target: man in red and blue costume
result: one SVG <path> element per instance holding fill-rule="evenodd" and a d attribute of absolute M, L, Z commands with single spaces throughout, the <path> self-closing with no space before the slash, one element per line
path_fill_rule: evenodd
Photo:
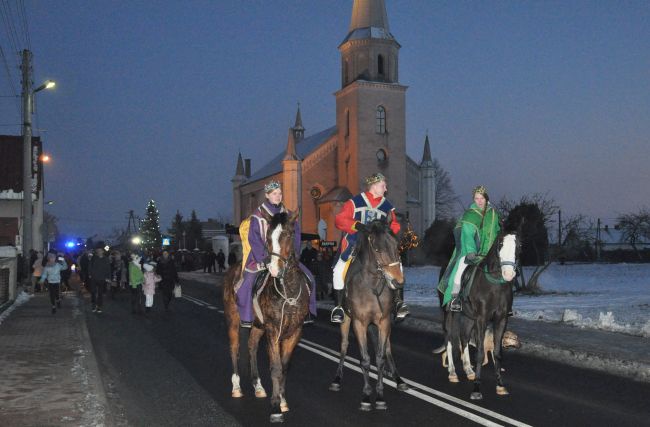
<path fill-rule="evenodd" d="M 345 203 L 341 211 L 336 215 L 335 226 L 344 233 L 341 242 L 340 248 L 341 252 L 333 273 L 333 287 L 336 300 L 336 304 L 331 313 L 331 322 L 336 323 L 342 323 L 344 316 L 342 305 L 345 274 L 351 260 L 350 256 L 357 241 L 357 232 L 363 230 L 367 224 L 377 219 L 382 220 L 390 219 L 390 229 L 396 235 L 400 230 L 400 225 L 396 218 L 394 207 L 384 196 L 387 190 L 386 179 L 381 173 L 375 173 L 365 179 L 367 190 L 353 197 Z M 400 321 L 410 314 L 406 305 L 403 301 L 403 288 L 395 291 L 395 305 L 396 319 Z"/>

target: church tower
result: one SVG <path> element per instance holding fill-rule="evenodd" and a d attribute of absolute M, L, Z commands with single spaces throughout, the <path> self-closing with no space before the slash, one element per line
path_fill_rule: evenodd
<path fill-rule="evenodd" d="M 246 175 L 244 167 L 244 163 L 240 152 L 238 156 L 235 173 L 231 181 L 233 188 L 233 220 L 237 225 L 242 218 L 242 199 L 241 188 L 242 184 L 246 181 Z"/>
<path fill-rule="evenodd" d="M 398 54 L 400 46 L 390 32 L 384 0 L 354 0 L 349 32 L 339 47 L 341 55 L 341 89 L 336 92 L 338 179 L 339 185 L 346 187 L 354 194 L 364 190 L 363 177 L 379 171 L 387 177 L 389 198 L 398 211 L 406 212 L 406 159 L 405 136 L 405 95 L 407 87 L 398 83 Z"/>
<path fill-rule="evenodd" d="M 285 155 L 282 161 L 283 181 L 282 185 L 283 199 L 284 204 L 290 211 L 301 211 L 302 207 L 302 201 L 301 199 L 302 193 L 301 189 L 302 185 L 302 164 L 301 160 L 298 156 L 296 150 L 295 129 L 289 127 L 287 147 Z"/>
<path fill-rule="evenodd" d="M 425 140 L 423 155 L 420 165 L 420 199 L 422 206 L 422 220 L 420 226 L 419 234 L 423 237 L 425 231 L 436 218 L 436 205 L 435 201 L 436 195 L 435 170 L 431 155 L 429 138 L 427 133 Z"/>

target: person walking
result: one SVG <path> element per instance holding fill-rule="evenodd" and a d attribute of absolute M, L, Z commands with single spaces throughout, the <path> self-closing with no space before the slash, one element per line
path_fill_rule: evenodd
<path fill-rule="evenodd" d="M 147 263 L 143 265 L 144 270 L 144 280 L 142 289 L 145 297 L 145 313 L 149 313 L 154 301 L 156 283 L 160 282 L 161 278 L 154 271 L 154 267 L 151 263 Z"/>
<path fill-rule="evenodd" d="M 52 306 L 51 310 L 52 314 L 56 314 L 56 309 L 61 307 L 61 301 L 59 291 L 61 280 L 61 272 L 67 269 L 67 265 L 62 256 L 57 259 L 56 253 L 48 253 L 47 258 L 47 263 L 40 276 L 39 283 L 43 284 L 47 281 L 48 285 L 50 300 Z"/>
<path fill-rule="evenodd" d="M 228 266 L 230 267 L 234 265 L 238 262 L 237 256 L 234 248 L 232 248 L 229 253 L 227 261 L 228 262 Z"/>
<path fill-rule="evenodd" d="M 95 254 L 91 259 L 89 263 L 89 275 L 91 295 L 92 311 L 98 314 L 102 314 L 103 298 L 107 283 L 110 283 L 111 273 L 110 259 L 105 254 L 103 241 L 96 245 Z"/>
<path fill-rule="evenodd" d="M 173 296 L 173 291 L 175 286 L 179 281 L 177 270 L 174 260 L 171 258 L 169 252 L 165 250 L 162 255 L 156 267 L 156 272 L 161 278 L 160 286 L 163 296 L 163 303 L 166 311 L 169 311 L 169 306 Z"/>
<path fill-rule="evenodd" d="M 29 293 L 31 294 L 35 292 L 40 292 L 41 287 L 40 280 L 43 270 L 43 256 L 42 252 L 37 252 L 36 257 L 34 261 L 31 266 L 32 272 L 31 283 L 32 285 Z"/>
<path fill-rule="evenodd" d="M 224 254 L 222 249 L 219 249 L 219 251 L 216 255 L 216 260 L 218 264 L 219 273 L 222 273 L 225 269 L 225 263 L 226 259 L 225 254 Z"/>
<path fill-rule="evenodd" d="M 128 266 L 129 276 L 129 282 L 131 294 L 131 310 L 132 314 L 142 314 L 142 287 L 144 280 L 141 264 L 141 258 L 136 254 L 131 254 L 131 261 Z"/>

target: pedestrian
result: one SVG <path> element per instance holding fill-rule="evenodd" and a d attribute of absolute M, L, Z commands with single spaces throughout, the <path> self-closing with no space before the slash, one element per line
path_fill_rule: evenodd
<path fill-rule="evenodd" d="M 222 273 L 225 269 L 225 263 L 226 259 L 222 249 L 219 249 L 219 251 L 216 255 L 216 260 L 218 264 L 219 272 L 220 273 Z"/>
<path fill-rule="evenodd" d="M 92 311 L 98 314 L 102 314 L 103 298 L 107 284 L 110 284 L 111 274 L 110 258 L 105 254 L 103 241 L 96 244 L 95 255 L 90 259 L 88 277 L 89 275 L 90 284 Z"/>
<path fill-rule="evenodd" d="M 43 259 L 43 255 L 40 251 L 35 254 L 36 257 L 34 261 L 31 266 L 32 273 L 31 280 L 31 285 L 32 283 L 31 289 L 29 293 L 40 292 L 40 278 L 43 271 L 43 267 L 42 263 Z"/>
<path fill-rule="evenodd" d="M 72 269 L 72 260 L 70 255 L 59 252 L 57 257 L 62 257 L 67 265 L 67 269 L 63 270 L 61 273 L 61 285 L 60 292 L 69 291 L 70 289 L 69 278 L 70 280 Z"/>
<path fill-rule="evenodd" d="M 238 261 L 235 249 L 233 248 L 232 248 L 229 253 L 228 258 L 228 266 L 231 267 L 236 264 L 237 264 Z"/>
<path fill-rule="evenodd" d="M 309 268 L 312 273 L 316 272 L 315 271 L 315 266 L 314 264 L 316 260 L 318 251 L 313 247 L 310 241 L 307 241 L 305 247 L 302 251 L 300 257 L 300 262 L 308 268 Z"/>
<path fill-rule="evenodd" d="M 169 311 L 169 307 L 173 294 L 174 287 L 179 281 L 175 263 L 167 250 L 164 250 L 159 262 L 156 267 L 156 271 L 161 279 L 160 286 L 163 296 L 163 300 L 165 311 Z"/>
<path fill-rule="evenodd" d="M 151 263 L 147 263 L 143 265 L 144 271 L 143 277 L 144 275 L 144 280 L 142 289 L 145 296 L 145 312 L 149 313 L 152 306 L 153 306 L 156 284 L 162 280 L 154 271 L 154 265 Z"/>
<path fill-rule="evenodd" d="M 83 285 L 87 291 L 90 291 L 90 283 L 88 275 L 89 267 L 90 260 L 92 259 L 92 251 L 88 250 L 85 250 L 79 258 L 78 263 L 80 270 L 79 274 Z M 79 292 L 81 296 L 81 289 L 80 287 Z"/>
<path fill-rule="evenodd" d="M 359 194 L 346 201 L 341 210 L 335 217 L 335 226 L 344 233 L 341 242 L 341 253 L 333 271 L 333 284 L 336 301 L 336 305 L 331 312 L 331 322 L 336 323 L 342 323 L 344 316 L 342 305 L 344 294 L 345 273 L 352 258 L 351 255 L 357 239 L 357 232 L 362 230 L 374 220 L 388 220 L 392 232 L 396 235 L 400 230 L 400 225 L 397 221 L 393 205 L 384 197 L 387 190 L 386 178 L 380 173 L 375 173 L 365 178 L 366 191 Z M 395 290 L 394 305 L 394 310 L 396 314 L 396 320 L 400 321 L 410 314 L 409 310 L 403 300 L 403 288 Z"/>
<path fill-rule="evenodd" d="M 331 259 L 325 256 L 322 252 L 318 252 L 316 257 L 315 266 L 315 274 L 317 282 L 318 295 L 319 299 L 323 299 L 330 294 L 332 285 L 332 274 Z"/>
<path fill-rule="evenodd" d="M 59 292 L 59 288 L 61 281 L 61 271 L 67 270 L 67 265 L 62 257 L 57 258 L 56 254 L 52 253 L 48 253 L 47 258 L 47 263 L 43 270 L 38 283 L 44 284 L 47 279 L 49 292 L 50 300 L 52 306 L 51 310 L 52 314 L 56 313 L 56 309 L 61 307 L 61 300 Z"/>
<path fill-rule="evenodd" d="M 129 264 L 129 281 L 131 293 L 131 310 L 132 314 L 142 314 L 142 287 L 144 280 L 141 264 L 141 257 L 136 254 L 131 254 L 131 261 Z"/>
<path fill-rule="evenodd" d="M 447 306 L 448 311 L 462 311 L 460 295 L 462 274 L 468 265 L 478 265 L 491 248 L 500 230 L 499 215 L 489 201 L 487 190 L 484 186 L 476 186 L 473 191 L 473 202 L 458 221 L 454 229 L 454 234 L 456 246 L 443 276 L 438 285 L 438 289 L 444 296 L 441 306 Z"/>

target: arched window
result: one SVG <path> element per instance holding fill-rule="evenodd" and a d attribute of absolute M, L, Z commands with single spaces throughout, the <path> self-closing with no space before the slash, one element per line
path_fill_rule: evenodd
<path fill-rule="evenodd" d="M 384 69 L 384 59 L 382 55 L 378 55 L 377 61 L 378 63 L 378 74 L 379 76 L 383 76 L 385 74 Z"/>
<path fill-rule="evenodd" d="M 376 133 L 381 134 L 387 133 L 386 132 L 386 115 L 385 108 L 382 106 L 378 106 L 376 112 Z"/>

